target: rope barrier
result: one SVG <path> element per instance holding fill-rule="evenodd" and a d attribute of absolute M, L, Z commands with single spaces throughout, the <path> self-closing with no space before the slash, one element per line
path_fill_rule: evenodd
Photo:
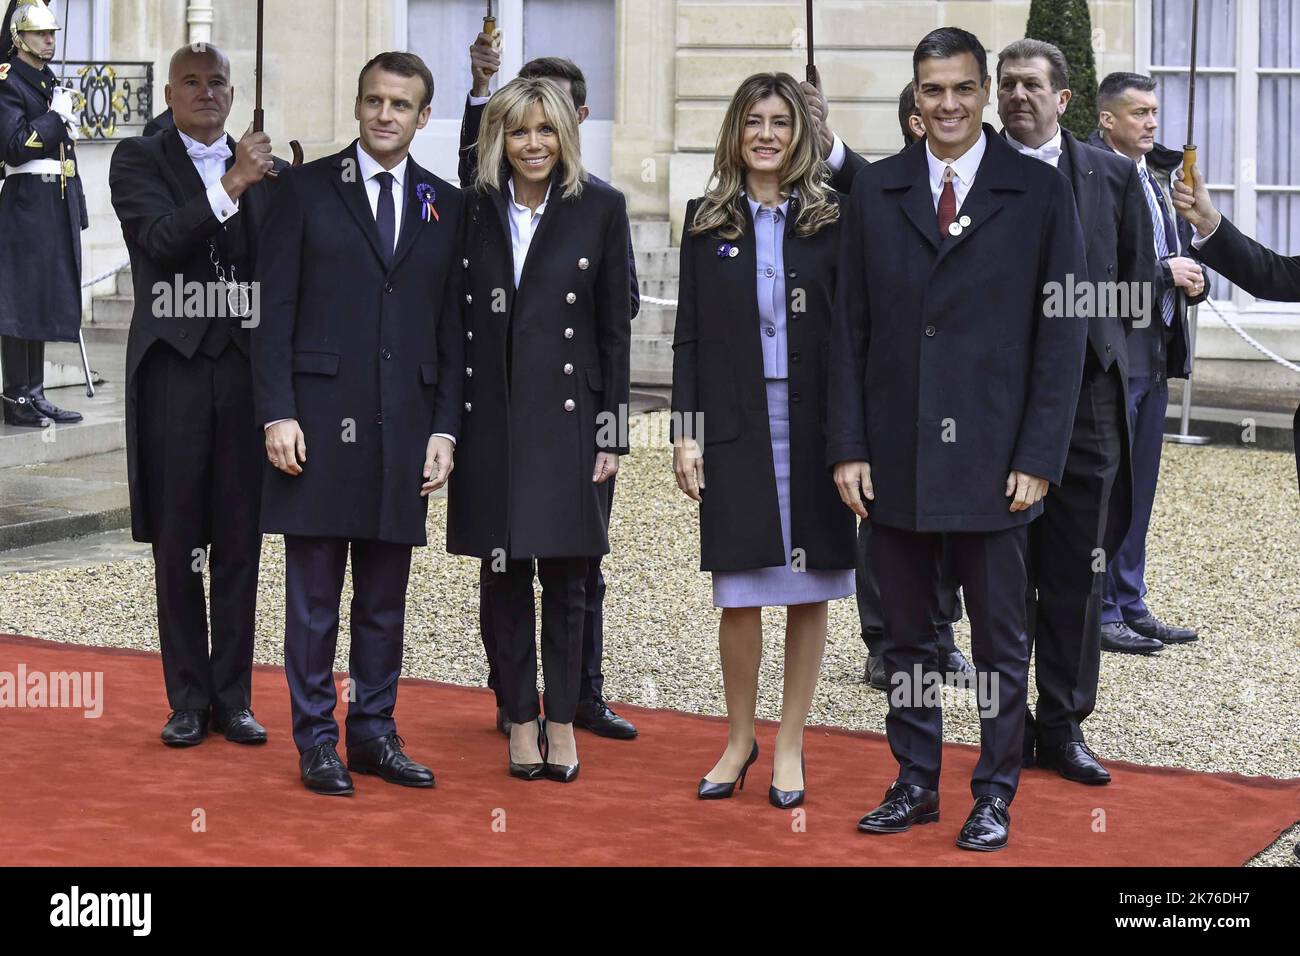
<path fill-rule="evenodd" d="M 1280 356 L 1256 340 L 1241 328 L 1235 321 L 1219 310 L 1208 296 L 1204 301 L 1212 310 L 1220 320 L 1247 343 L 1269 359 L 1294 372 L 1300 373 L 1300 365 L 1291 362 Z"/>
<path fill-rule="evenodd" d="M 129 259 L 120 263 L 111 269 L 81 284 L 82 289 L 90 287 L 115 275 L 126 268 L 131 264 Z"/>

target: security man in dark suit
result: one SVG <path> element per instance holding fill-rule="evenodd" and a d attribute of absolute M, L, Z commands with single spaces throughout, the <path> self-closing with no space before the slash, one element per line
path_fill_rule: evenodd
<path fill-rule="evenodd" d="M 928 33 L 913 53 L 914 81 L 927 140 L 870 166 L 857 176 L 845 222 L 832 344 L 827 456 L 843 499 L 861 518 L 874 520 L 872 554 L 886 621 L 884 655 L 892 686 L 886 729 L 900 772 L 881 805 L 859 821 L 864 832 L 895 833 L 938 819 L 938 786 L 942 749 L 942 713 L 929 669 L 936 653 L 931 608 L 941 536 L 947 534 L 948 556 L 967 603 L 981 706 L 981 756 L 971 781 L 975 804 L 956 842 L 962 849 L 995 850 L 1005 846 L 1021 766 L 1029 655 L 1025 601 L 1028 524 L 1042 513 L 1044 494 L 1063 477 L 1088 336 L 1085 320 L 1050 310 L 1050 293 L 1086 271 L 1085 247 L 1068 181 L 1046 165 L 1021 156 L 980 119 L 991 91 L 984 47 L 974 35 L 952 27 Z"/>
<path fill-rule="evenodd" d="M 82 414 L 53 405 L 44 392 L 45 342 L 77 341 L 81 323 L 81 232 L 89 223 L 75 149 L 80 123 L 71 90 L 61 87 L 47 64 L 54 56 L 59 25 L 52 11 L 39 0 L 10 2 L 0 37 L 0 372 L 4 424 L 33 427 L 79 422 Z"/>
<path fill-rule="evenodd" d="M 1146 538 L 1158 483 L 1170 379 L 1191 377 L 1191 331 L 1186 318 L 1187 306 L 1204 300 L 1208 291 L 1203 270 L 1190 253 L 1191 227 L 1175 217 L 1170 196 L 1170 176 L 1181 163 L 1182 153 L 1156 143 L 1159 105 L 1153 78 L 1131 73 L 1112 73 L 1101 82 L 1098 93 L 1099 129 L 1089 140 L 1093 145 L 1109 149 L 1136 163 L 1148 215 L 1152 223 L 1154 298 L 1151 321 L 1134 327 L 1128 341 L 1129 410 L 1133 480 L 1132 519 L 1119 550 L 1108 554 L 1102 617 L 1102 648 L 1110 652 L 1156 654 L 1167 644 L 1196 641 L 1196 630 L 1167 624 L 1156 618 L 1146 606 L 1145 561 Z"/>
<path fill-rule="evenodd" d="M 281 177 L 261 240 L 262 321 L 252 336 L 257 421 L 265 425 L 266 470 L 261 524 L 264 532 L 285 535 L 286 573 L 285 657 L 302 778 L 308 790 L 337 795 L 353 793 L 352 770 L 412 788 L 434 786 L 432 771 L 406 757 L 393 716 L 402 661 L 404 614 L 412 547 L 426 544 L 427 495 L 442 487 L 450 473 L 460 421 L 464 372 L 461 321 L 460 192 L 410 159 L 410 142 L 429 117 L 434 82 L 422 59 L 410 53 L 381 53 L 362 68 L 354 110 L 360 139 L 336 154 L 293 169 Z M 350 551 L 354 594 L 351 610 L 350 701 L 346 720 L 347 770 L 338 758 L 333 665 L 339 622 L 339 602 Z"/>
<path fill-rule="evenodd" d="M 1154 266 L 1151 230 L 1135 165 L 1123 157 L 1085 145 L 1058 123 L 1071 97 L 1067 62 L 1058 47 L 1035 38 L 1014 41 L 1000 53 L 997 70 L 999 112 L 1007 141 L 1019 152 L 1055 167 L 1071 184 L 1085 240 L 1088 272 L 1076 278 L 1076 290 L 1091 296 L 1086 357 L 1065 469 L 1059 488 L 1044 501 L 1044 515 L 1030 526 L 1030 570 L 1029 615 L 1038 686 L 1037 717 L 1026 711 L 1025 763 L 1045 766 L 1076 782 L 1105 785 L 1111 778 L 1084 741 L 1081 725 L 1095 707 L 1101 654 L 1101 602 L 1104 556 L 1116 552 L 1128 527 L 1131 490 L 1126 392 L 1128 369 L 1126 338 L 1130 326 L 1150 321 L 1149 282 Z"/>
<path fill-rule="evenodd" d="M 265 743 L 266 733 L 251 712 L 251 677 L 261 536 L 259 528 L 261 442 L 253 411 L 249 329 L 258 322 L 256 286 L 252 286 L 257 234 L 269 199 L 263 179 L 274 163 L 267 134 L 248 132 L 238 144 L 224 130 L 234 97 L 228 58 L 214 46 L 184 47 L 172 57 L 165 93 L 178 125 L 156 136 L 125 139 L 114 149 L 109 186 L 131 259 L 135 304 L 127 346 L 127 450 L 133 538 L 153 544 L 161 656 L 171 713 L 161 737 L 170 746 L 199 744 L 210 726 L 239 743 Z M 202 575 L 205 559 L 211 574 L 211 651 Z"/>
<path fill-rule="evenodd" d="M 610 709 L 603 695 L 603 606 L 606 584 L 601 568 L 601 556 L 590 559 L 585 589 L 587 608 L 584 620 L 581 687 L 574 724 L 600 736 L 618 739 L 632 739 L 638 732 L 633 724 Z M 467 99 L 460 135 L 458 174 L 462 184 L 472 184 L 477 174 L 477 143 L 484 110 L 491 93 L 488 84 L 500 67 L 500 55 L 487 34 L 480 34 L 470 49 L 472 87 Z M 553 80 L 572 97 L 579 125 L 589 116 L 586 79 L 578 66 L 565 58 L 545 57 L 530 61 L 518 72 L 520 77 Z M 488 684 L 497 698 L 497 726 L 504 733 L 509 733 L 496 662 L 496 641 L 486 600 L 491 591 L 487 575 L 491 573 L 485 565 L 480 580 L 480 630 L 489 664 Z M 629 235 L 627 249 L 632 318 L 638 314 L 640 302 L 633 247 Z M 608 478 L 607 503 L 612 507 L 616 476 Z M 591 181 L 608 186 L 599 178 L 587 174 Z"/>

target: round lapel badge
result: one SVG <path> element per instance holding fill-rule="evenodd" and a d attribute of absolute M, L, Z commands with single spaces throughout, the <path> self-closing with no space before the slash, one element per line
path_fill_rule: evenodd
<path fill-rule="evenodd" d="M 736 258 L 739 254 L 739 249 L 735 246 L 731 246 L 728 255 L 732 258 Z"/>
<path fill-rule="evenodd" d="M 963 228 L 968 228 L 971 224 L 971 218 L 967 215 L 962 215 L 958 221 Z"/>
<path fill-rule="evenodd" d="M 960 236 L 963 230 L 963 228 L 960 222 L 952 222 L 948 228 L 949 234 L 954 237 Z"/>

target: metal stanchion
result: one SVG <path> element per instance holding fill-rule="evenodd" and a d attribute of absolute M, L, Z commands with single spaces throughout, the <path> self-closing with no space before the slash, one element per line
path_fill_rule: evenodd
<path fill-rule="evenodd" d="M 1193 380 L 1190 374 L 1183 385 L 1181 418 L 1179 433 L 1173 434 L 1166 433 L 1163 438 L 1167 442 L 1191 445 L 1206 445 L 1210 443 L 1210 437 L 1190 434 L 1190 417 Z M 1191 305 L 1186 308 L 1185 317 L 1189 330 L 1189 364 L 1194 371 L 1199 305 Z"/>

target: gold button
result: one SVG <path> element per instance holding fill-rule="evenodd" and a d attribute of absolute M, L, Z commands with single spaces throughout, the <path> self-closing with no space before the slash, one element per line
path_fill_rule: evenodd
<path fill-rule="evenodd" d="M 574 370 L 574 366 L 572 364 L 566 363 L 563 368 L 564 375 L 572 375 Z"/>
<path fill-rule="evenodd" d="M 575 407 L 575 403 L 573 399 L 569 399 L 565 401 L 564 406 L 566 412 L 572 412 Z"/>
<path fill-rule="evenodd" d="M 566 296 L 566 302 L 570 304 L 574 304 L 577 298 L 576 294 L 570 291 Z"/>

